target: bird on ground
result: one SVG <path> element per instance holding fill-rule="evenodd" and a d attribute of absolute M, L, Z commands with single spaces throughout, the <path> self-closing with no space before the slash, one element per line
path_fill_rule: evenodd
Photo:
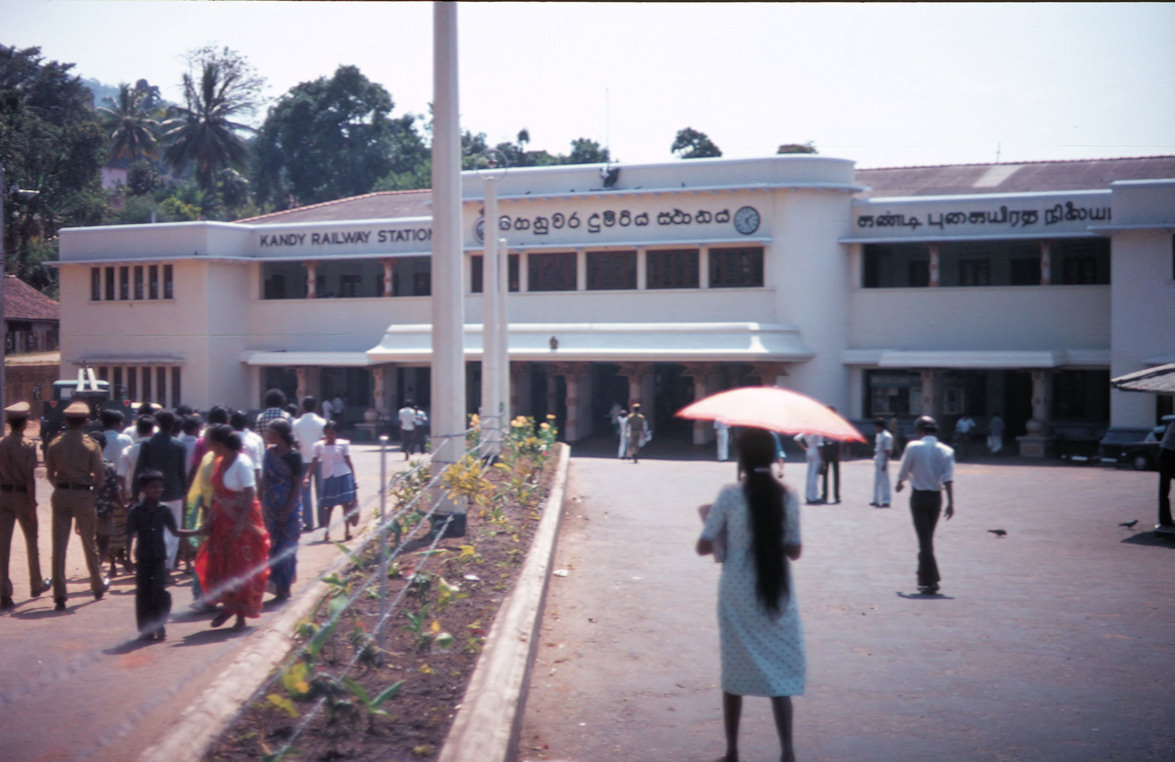
<path fill-rule="evenodd" d="M 1131 528 L 1135 526 L 1138 522 L 1138 519 L 1119 523 L 1118 526 L 1122 527 Z"/>
<path fill-rule="evenodd" d="M 993 534 L 1001 538 L 1007 535 L 1007 531 L 1003 529 L 989 529 L 988 532 Z"/>

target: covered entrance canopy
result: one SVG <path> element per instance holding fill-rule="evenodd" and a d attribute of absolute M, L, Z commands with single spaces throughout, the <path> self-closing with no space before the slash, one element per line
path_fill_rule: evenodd
<path fill-rule="evenodd" d="M 520 361 L 599 362 L 635 361 L 654 362 L 757 362 L 761 361 L 792 362 L 811 359 L 816 354 L 800 340 L 798 328 L 790 325 L 731 322 L 727 323 L 564 323 L 511 324 L 509 328 L 509 358 Z M 365 353 L 372 363 L 427 363 L 431 357 L 431 325 L 391 325 L 381 343 Z M 480 356 L 482 349 L 482 326 L 466 324 L 465 329 L 466 355 Z"/>
<path fill-rule="evenodd" d="M 1127 374 L 1111 379 L 1111 384 L 1114 388 L 1125 391 L 1149 392 L 1163 394 L 1175 394 L 1175 362 L 1162 365 Z"/>

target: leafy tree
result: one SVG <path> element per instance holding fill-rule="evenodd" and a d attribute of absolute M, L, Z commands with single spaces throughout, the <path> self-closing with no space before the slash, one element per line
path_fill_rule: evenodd
<path fill-rule="evenodd" d="M 814 154 L 819 153 L 811 140 L 804 143 L 792 143 L 780 145 L 777 150 L 777 154 Z"/>
<path fill-rule="evenodd" d="M 610 162 L 609 149 L 601 147 L 597 141 L 586 138 L 578 138 L 571 141 L 572 151 L 563 163 L 572 164 L 605 163 Z"/>
<path fill-rule="evenodd" d="M 55 289 L 56 274 L 43 263 L 56 255 L 56 231 L 61 227 L 101 224 L 107 210 L 100 183 L 100 169 L 105 157 L 106 136 L 95 120 L 90 93 L 71 71 L 73 64 L 43 60 L 38 46 L 22 49 L 0 45 L 0 162 L 4 167 L 7 185 L 38 191 L 36 197 L 5 204 L 5 249 L 9 256 L 8 269 L 34 286 L 51 294 Z"/>
<path fill-rule="evenodd" d="M 249 155 L 248 145 L 239 133 L 252 131 L 251 126 L 236 120 L 250 115 L 256 110 L 264 80 L 242 55 L 227 47 L 218 50 L 210 46 L 193 52 L 189 57 L 189 71 L 183 75 L 185 106 L 175 108 L 176 118 L 168 121 L 165 139 L 168 144 L 163 155 L 164 162 L 179 171 L 191 164 L 195 169 L 195 177 L 201 188 L 212 190 L 217 172 L 226 168 L 244 166 Z"/>
<path fill-rule="evenodd" d="M 277 205 L 314 203 L 370 192 L 378 181 L 390 174 L 411 172 L 428 153 L 415 128 L 415 116 L 408 114 L 395 118 L 389 116 L 395 105 L 385 88 L 369 80 L 355 66 L 340 66 L 331 78 L 324 77 L 295 86 L 271 108 L 255 142 L 256 158 L 252 175 L 258 201 Z"/>
<path fill-rule="evenodd" d="M 720 157 L 722 153 L 718 146 L 704 133 L 690 127 L 686 127 L 678 131 L 671 147 L 671 152 L 679 155 L 680 158 L 687 159 L 714 157 Z"/>
<path fill-rule="evenodd" d="M 161 124 L 153 114 L 149 91 L 121 83 L 116 98 L 110 99 L 110 106 L 97 109 L 99 117 L 110 138 L 110 159 L 115 160 L 125 159 L 131 162 L 144 158 L 158 159 L 157 135 Z M 140 80 L 140 84 L 145 84 L 145 80 Z"/>
<path fill-rule="evenodd" d="M 159 173 L 153 164 L 145 160 L 139 160 L 129 166 L 127 176 L 127 192 L 134 197 L 148 194 L 160 187 L 161 181 Z"/>

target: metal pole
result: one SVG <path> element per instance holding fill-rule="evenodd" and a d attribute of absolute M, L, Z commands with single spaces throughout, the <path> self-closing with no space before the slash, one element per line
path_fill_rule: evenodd
<path fill-rule="evenodd" d="M 388 435 L 380 435 L 380 475 L 379 488 L 380 492 L 379 511 L 379 546 L 380 568 L 380 625 L 378 635 L 378 647 L 382 651 L 385 645 L 386 625 L 385 618 L 387 614 L 387 566 L 388 562 L 386 546 L 386 506 L 387 484 L 386 468 Z"/>
<path fill-rule="evenodd" d="M 499 454 L 500 409 L 498 392 L 500 351 L 498 347 L 500 336 L 497 326 L 500 294 L 498 286 L 499 277 L 498 256 L 499 252 L 497 236 L 498 218 L 497 184 L 495 177 L 487 175 L 484 179 L 485 199 L 483 263 L 483 295 L 482 306 L 483 320 L 482 379 L 482 412 L 481 429 L 482 457 L 491 458 Z"/>
<path fill-rule="evenodd" d="M 459 130 L 457 44 L 457 8 L 454 2 L 436 2 L 434 6 L 434 124 L 432 153 L 433 225 L 432 258 L 433 289 L 431 308 L 433 322 L 432 337 L 431 389 L 434 475 L 459 460 L 463 453 L 466 394 L 464 356 L 464 313 L 462 268 L 461 147 Z M 465 514 L 463 502 L 449 497 L 444 490 L 438 490 L 435 496 L 442 513 Z M 455 526 L 464 527 L 463 514 Z M 450 535 L 460 534 L 460 529 L 451 529 Z"/>
<path fill-rule="evenodd" d="M 497 399 L 500 405 L 499 413 L 500 431 L 503 437 L 508 429 L 511 416 L 511 382 L 509 352 L 509 329 L 508 306 L 509 282 L 509 258 L 507 242 L 504 237 L 498 239 L 499 253 L 498 259 L 499 271 L 499 297 L 497 307 L 499 312 L 496 322 L 499 333 L 498 349 L 500 353 L 499 364 L 499 377 L 497 387 Z"/>
<path fill-rule="evenodd" d="M 5 171 L 0 163 L 0 408 L 7 407 L 6 386 L 6 349 L 8 330 L 5 309 L 6 258 L 5 233 L 5 225 L 6 203 L 8 194 Z"/>

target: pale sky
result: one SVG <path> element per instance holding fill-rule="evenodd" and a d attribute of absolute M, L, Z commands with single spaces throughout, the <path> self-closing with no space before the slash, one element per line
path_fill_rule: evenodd
<path fill-rule="evenodd" d="M 521 127 L 529 130 L 532 148 L 567 154 L 572 138 L 587 137 L 607 145 L 622 164 L 673 161 L 669 148 L 678 129 L 689 126 L 706 133 L 730 158 L 772 155 L 780 143 L 813 141 L 821 154 L 856 160 L 863 167 L 979 162 L 1015 161 L 1175 154 L 1175 4 L 1153 3 L 670 4 L 659 3 L 461 3 L 458 10 L 461 128 L 486 133 L 490 144 L 514 140 Z M 432 4 L 420 2 L 248 2 L 93 0 L 0 0 L 0 44 L 41 47 L 44 58 L 76 63 L 76 73 L 112 84 L 145 78 L 178 102 L 185 52 L 214 42 L 243 53 L 269 82 L 267 95 L 275 99 L 299 82 L 331 75 L 340 64 L 352 64 L 391 93 L 398 113 L 426 114 L 432 95 Z"/>

